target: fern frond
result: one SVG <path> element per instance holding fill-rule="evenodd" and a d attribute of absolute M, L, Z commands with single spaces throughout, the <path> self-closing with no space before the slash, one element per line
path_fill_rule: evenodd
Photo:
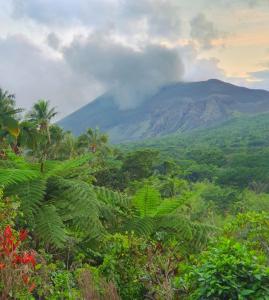
<path fill-rule="evenodd" d="M 153 218 L 149 217 L 142 218 L 138 217 L 135 217 L 130 220 L 129 220 L 127 224 L 125 225 L 124 230 L 130 232 L 134 232 L 138 235 L 144 236 L 148 236 L 152 234 L 154 231 L 154 224 L 155 222 Z"/>
<path fill-rule="evenodd" d="M 156 210 L 156 216 L 166 215 L 167 214 L 171 213 L 177 209 L 182 203 L 182 200 L 178 199 L 164 199 L 166 200 L 162 200 L 160 204 Z"/>
<path fill-rule="evenodd" d="M 58 248 L 61 248 L 65 246 L 65 243 L 67 239 L 66 230 L 65 232 L 65 227 L 60 216 L 59 215 L 55 206 L 51 205 L 44 205 L 40 210 L 36 218 L 36 232 L 41 239 L 47 244 L 50 244 Z"/>
<path fill-rule="evenodd" d="M 88 184 L 82 181 L 76 180 L 65 179 L 58 177 L 53 177 L 49 179 L 48 184 L 49 195 L 53 202 L 60 212 L 62 218 L 64 222 L 70 222 L 78 228 L 91 231 L 101 229 L 101 225 L 98 212 L 99 212 L 97 200 L 95 193 L 92 187 Z"/>
<path fill-rule="evenodd" d="M 38 211 L 42 203 L 45 194 L 46 184 L 45 180 L 41 179 L 33 179 L 35 180 L 30 180 L 26 182 L 20 183 L 13 185 L 10 186 L 6 189 L 5 194 L 9 196 L 14 195 L 18 196 L 21 202 L 21 206 L 20 207 L 27 221 L 32 220 L 33 222 L 34 216 Z"/>
<path fill-rule="evenodd" d="M 7 187 L 8 185 L 20 183 L 29 181 L 39 177 L 39 174 L 36 172 L 32 170 L 16 169 L 0 169 L 0 186 Z"/>
<path fill-rule="evenodd" d="M 187 218 L 186 217 L 172 214 L 167 214 L 169 215 L 165 215 L 158 217 L 156 217 L 155 228 L 156 231 L 165 231 L 171 235 L 175 235 L 185 240 L 188 239 L 188 240 L 192 238 L 193 234 L 192 230 L 191 221 Z"/>
<path fill-rule="evenodd" d="M 112 206 L 119 206 L 123 208 L 128 208 L 130 204 L 130 198 L 125 195 L 118 192 L 113 191 L 109 189 L 108 188 L 95 186 L 94 189 L 95 192 L 99 201 L 103 202 Z"/>
<path fill-rule="evenodd" d="M 46 177 L 48 178 L 52 176 L 58 176 L 63 175 L 69 171 L 73 169 L 77 168 L 84 164 L 88 162 L 92 159 L 92 155 L 91 154 L 87 154 L 85 155 L 84 155 L 74 159 L 65 161 L 63 162 L 57 161 L 57 163 L 51 162 L 47 162 L 47 164 L 50 164 L 50 168 L 49 169 L 46 173 Z"/>
<path fill-rule="evenodd" d="M 170 214 L 156 218 L 156 223 L 155 231 L 163 230 L 172 235 L 176 236 L 184 241 L 190 243 L 194 247 L 198 247 L 204 245 L 208 241 L 209 237 L 217 231 L 216 227 L 209 224 L 191 221 L 189 218 L 181 214 Z"/>
<path fill-rule="evenodd" d="M 160 195 L 158 191 L 152 187 L 148 186 L 144 187 L 138 191 L 134 197 L 133 202 L 136 208 L 138 209 L 140 217 L 151 217 L 155 215 L 158 207 L 160 204 Z"/>

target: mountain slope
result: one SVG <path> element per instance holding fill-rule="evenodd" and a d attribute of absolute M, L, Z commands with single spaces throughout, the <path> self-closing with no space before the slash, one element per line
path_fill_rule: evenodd
<path fill-rule="evenodd" d="M 134 150 L 142 148 L 152 148 L 160 150 L 160 152 L 166 156 L 180 157 L 182 152 L 188 148 L 193 150 L 196 148 L 219 148 L 225 151 L 234 152 L 241 148 L 248 149 L 254 153 L 257 149 L 265 149 L 269 147 L 269 113 L 263 113 L 253 116 L 245 116 L 235 117 L 212 128 L 196 129 L 189 132 L 171 134 L 163 137 L 157 137 L 141 141 L 128 143 L 119 145 L 121 149 L 130 150 Z"/>
<path fill-rule="evenodd" d="M 80 134 L 88 128 L 97 126 L 103 131 L 107 132 L 113 142 L 120 142 L 138 140 L 170 134 L 176 132 L 188 131 L 197 128 L 204 128 L 214 126 L 230 119 L 235 115 L 240 114 L 248 114 L 253 115 L 263 112 L 269 112 L 269 92 L 262 90 L 256 90 L 240 87 L 214 79 L 202 82 L 182 83 L 174 84 L 163 88 L 155 95 L 135 108 L 127 110 L 120 110 L 114 100 L 109 94 L 105 94 L 63 119 L 58 123 L 65 129 L 70 130 L 76 134 Z"/>

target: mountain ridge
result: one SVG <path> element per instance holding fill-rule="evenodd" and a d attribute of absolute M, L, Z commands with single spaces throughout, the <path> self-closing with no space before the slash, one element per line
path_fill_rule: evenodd
<path fill-rule="evenodd" d="M 122 110 L 117 105 L 114 97 L 108 93 L 102 95 L 57 123 L 65 129 L 69 130 L 78 135 L 90 127 L 99 127 L 101 131 L 107 132 L 114 143 L 129 141 L 133 141 L 180 132 L 188 131 L 197 128 L 205 128 L 214 126 L 232 118 L 236 114 L 253 115 L 269 111 L 269 92 L 264 90 L 241 87 L 216 79 L 210 79 L 206 81 L 190 82 L 182 82 L 176 83 L 163 87 L 153 96 L 149 98 L 135 108 Z"/>

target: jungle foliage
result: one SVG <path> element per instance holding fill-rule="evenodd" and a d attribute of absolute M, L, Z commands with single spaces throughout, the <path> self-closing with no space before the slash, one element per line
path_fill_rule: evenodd
<path fill-rule="evenodd" d="M 218 128 L 167 137 L 160 140 L 149 140 L 139 144 L 111 146 L 107 135 L 94 128 L 77 137 L 52 123 L 57 113 L 47 100 L 39 100 L 28 113 L 16 107 L 15 97 L 0 89 L 0 246 L 0 299 L 125 299 L 169 299 L 269 299 L 269 144 L 268 115 L 252 118 L 237 118 Z"/>

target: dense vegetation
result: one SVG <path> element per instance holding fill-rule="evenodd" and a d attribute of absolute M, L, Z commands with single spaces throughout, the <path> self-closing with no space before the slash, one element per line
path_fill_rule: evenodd
<path fill-rule="evenodd" d="M 147 141 L 143 143 L 117 147 L 109 145 L 107 136 L 96 129 L 90 129 L 79 137 L 75 137 L 51 122 L 57 113 L 45 100 L 38 101 L 28 113 L 16 108 L 14 96 L 0 90 L 0 263 L 0 299 L 7 299 L 190 299 L 269 299 L 269 293 L 269 136 L 268 115 L 251 118 L 238 117 L 219 128 L 172 136 L 159 140 Z"/>

